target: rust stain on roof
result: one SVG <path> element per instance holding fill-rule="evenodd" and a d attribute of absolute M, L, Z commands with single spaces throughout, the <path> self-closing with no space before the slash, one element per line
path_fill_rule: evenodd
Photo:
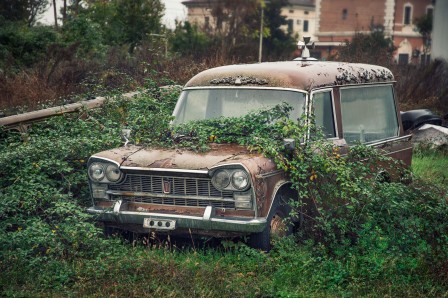
<path fill-rule="evenodd" d="M 379 82 L 393 82 L 394 78 L 392 72 L 388 69 L 380 66 L 364 64 L 352 63 L 309 61 L 304 62 L 300 61 L 288 61 L 284 62 L 273 62 L 254 64 L 231 65 L 214 68 L 201 72 L 190 80 L 185 87 L 194 87 L 224 85 L 233 85 L 279 87 L 303 90 L 310 90 L 323 87 L 352 84 L 361 84 Z"/>

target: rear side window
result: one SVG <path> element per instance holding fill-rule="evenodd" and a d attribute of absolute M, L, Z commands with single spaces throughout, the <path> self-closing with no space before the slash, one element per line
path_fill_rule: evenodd
<path fill-rule="evenodd" d="M 348 144 L 353 144 L 357 142 L 368 143 L 377 141 L 393 137 L 398 136 L 399 130 L 393 94 L 393 89 L 391 85 L 385 85 L 383 86 L 369 86 L 341 89 L 341 105 L 343 133 L 345 139 Z"/>
<path fill-rule="evenodd" d="M 336 137 L 334 121 L 333 105 L 331 91 L 327 91 L 325 92 L 313 93 L 313 105 L 314 117 L 316 126 L 322 129 L 322 131 L 327 138 L 332 138 Z"/>

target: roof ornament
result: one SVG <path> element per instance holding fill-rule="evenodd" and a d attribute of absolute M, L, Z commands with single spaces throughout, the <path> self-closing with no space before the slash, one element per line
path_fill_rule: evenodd
<path fill-rule="evenodd" d="M 256 85 L 264 85 L 269 83 L 268 80 L 264 79 L 257 78 L 250 76 L 237 76 L 235 77 L 226 77 L 222 78 L 214 79 L 210 81 L 210 84 L 219 85 L 217 84 L 232 85 L 237 85 L 235 86 L 244 85 L 249 85 L 247 84 Z"/>
<path fill-rule="evenodd" d="M 311 37 L 303 37 L 303 41 L 301 41 L 299 40 L 297 44 L 298 48 L 302 50 L 302 52 L 301 57 L 298 57 L 293 60 L 296 61 L 315 61 L 318 59 L 310 57 L 310 52 L 308 47 L 311 47 L 313 50 L 315 47 L 314 41 L 310 43 L 311 39 Z"/>

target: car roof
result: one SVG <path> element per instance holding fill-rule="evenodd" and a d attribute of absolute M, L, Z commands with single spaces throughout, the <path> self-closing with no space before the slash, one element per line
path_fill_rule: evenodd
<path fill-rule="evenodd" d="M 198 74 L 188 81 L 184 88 L 210 86 L 257 86 L 290 88 L 308 91 L 316 89 L 341 85 L 348 85 L 367 84 L 381 82 L 394 82 L 394 77 L 392 73 L 389 69 L 379 66 L 366 64 L 334 62 L 308 61 L 286 61 L 284 62 L 269 62 L 252 64 L 229 65 L 208 69 Z"/>

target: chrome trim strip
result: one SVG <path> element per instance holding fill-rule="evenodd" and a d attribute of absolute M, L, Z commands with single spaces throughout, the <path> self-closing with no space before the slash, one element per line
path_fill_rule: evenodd
<path fill-rule="evenodd" d="M 255 177 L 259 179 L 263 179 L 278 175 L 279 174 L 285 173 L 284 172 L 284 170 L 279 169 L 281 170 L 277 170 L 267 173 L 259 174 L 258 173 Z"/>
<path fill-rule="evenodd" d="M 169 172 L 187 173 L 198 174 L 208 174 L 209 171 L 207 170 L 187 170 L 183 169 L 163 168 L 153 168 L 141 167 L 137 167 L 121 166 L 120 169 L 125 170 L 130 170 L 149 171 Z"/>
<path fill-rule="evenodd" d="M 347 89 L 352 88 L 356 88 L 362 86 L 373 87 L 376 85 L 389 85 L 394 86 L 392 85 L 398 81 L 393 80 L 393 81 L 380 82 L 362 83 L 356 84 L 352 84 L 334 85 L 341 88 L 343 88 L 347 87 Z"/>
<path fill-rule="evenodd" d="M 116 216 L 112 211 L 96 207 L 92 207 L 87 210 L 88 213 L 97 215 L 101 221 L 111 221 L 124 224 L 134 224 L 143 225 L 144 218 L 150 218 L 156 220 L 176 220 L 176 228 L 210 230 L 215 230 L 228 231 L 240 233 L 255 233 L 263 231 L 265 228 L 267 223 L 266 218 L 250 218 L 244 219 L 240 217 L 226 218 L 218 218 L 212 217 L 212 211 L 208 219 L 207 208 L 205 208 L 205 211 L 202 217 L 200 216 L 180 215 L 159 213 L 129 211 L 121 211 Z M 213 210 L 209 208 L 210 211 Z"/>
<path fill-rule="evenodd" d="M 213 207 L 211 206 L 207 206 L 204 212 L 203 219 L 206 220 L 210 220 L 211 218 L 212 213 L 213 209 Z"/>
<path fill-rule="evenodd" d="M 114 164 L 118 166 L 119 167 L 120 167 L 120 163 L 117 162 L 113 160 L 107 158 L 101 157 L 99 157 L 95 155 L 94 155 L 90 157 L 89 160 L 90 162 L 90 159 L 98 159 L 106 161 Z"/>
<path fill-rule="evenodd" d="M 130 211 L 121 211 L 120 214 L 142 216 L 147 217 L 175 219 L 191 219 L 195 220 L 206 221 L 226 223 L 238 224 L 242 225 L 251 224 L 258 224 L 256 223 L 262 224 L 267 223 L 266 218 L 256 218 L 247 220 L 236 220 L 220 218 L 216 218 L 212 217 L 208 220 L 205 219 L 205 215 L 201 217 L 197 216 L 182 215 L 176 214 L 154 213 L 149 213 L 151 212 L 146 213 Z M 94 213 L 111 213 L 107 211 L 103 212 L 100 210 L 96 209 Z M 89 211 L 93 211 L 92 208 L 88 208 Z"/>
<path fill-rule="evenodd" d="M 121 207 L 123 201 L 121 200 L 117 200 L 114 205 L 113 208 L 113 213 L 117 215 L 118 214 L 119 214 Z"/>
<path fill-rule="evenodd" d="M 402 151 L 412 150 L 412 147 L 409 147 L 399 150 L 391 152 L 387 152 L 386 155 L 390 155 L 395 153 L 404 152 Z"/>
<path fill-rule="evenodd" d="M 240 220 L 233 220 L 217 218 L 211 218 L 210 221 L 212 222 L 216 222 L 227 223 L 243 225 L 260 224 L 266 224 L 267 222 L 268 221 L 264 218 L 257 218 L 246 221 Z"/>
<path fill-rule="evenodd" d="M 261 89 L 270 90 L 277 90 L 290 91 L 303 93 L 308 94 L 309 92 L 305 90 L 299 89 L 290 88 L 274 87 L 261 87 L 263 86 L 258 87 L 245 85 L 238 86 L 224 86 L 206 85 L 208 86 L 204 86 L 188 87 L 183 89 L 182 91 L 208 89 L 253 89 L 257 90 Z"/>
<path fill-rule="evenodd" d="M 239 166 L 243 168 L 247 173 L 250 173 L 246 166 L 241 163 L 225 163 L 227 164 L 222 164 L 214 166 L 212 166 L 209 170 L 210 172 L 214 171 L 218 168 L 228 168 L 234 166 Z"/>
<path fill-rule="evenodd" d="M 392 137 L 378 142 L 372 143 L 367 143 L 364 145 L 369 146 L 375 146 L 387 143 L 394 142 L 405 141 L 409 140 L 412 136 L 413 135 L 404 135 L 406 136 L 396 137 Z"/>
<path fill-rule="evenodd" d="M 109 190 L 105 192 L 110 195 L 122 196 L 131 197 L 140 197 L 163 198 L 183 199 L 200 200 L 215 201 L 220 202 L 236 202 L 232 199 L 218 198 L 204 196 L 186 195 L 171 195 L 155 193 L 147 192 L 137 192 L 117 191 Z"/>
<path fill-rule="evenodd" d="M 339 139 L 339 137 L 337 121 L 336 111 L 334 99 L 334 88 L 322 88 L 324 89 L 314 90 L 311 93 L 311 99 L 310 101 L 311 109 L 314 105 L 314 95 L 317 93 L 330 92 L 331 98 L 332 107 L 333 117 L 333 121 L 335 133 L 336 136 L 331 138 L 325 138 L 329 140 L 335 139 Z"/>
<path fill-rule="evenodd" d="M 278 182 L 275 187 L 273 193 L 270 208 L 269 206 L 269 210 L 267 214 L 268 217 L 270 213 L 275 199 L 280 188 L 287 184 L 291 184 L 291 181 L 282 180 Z"/>

